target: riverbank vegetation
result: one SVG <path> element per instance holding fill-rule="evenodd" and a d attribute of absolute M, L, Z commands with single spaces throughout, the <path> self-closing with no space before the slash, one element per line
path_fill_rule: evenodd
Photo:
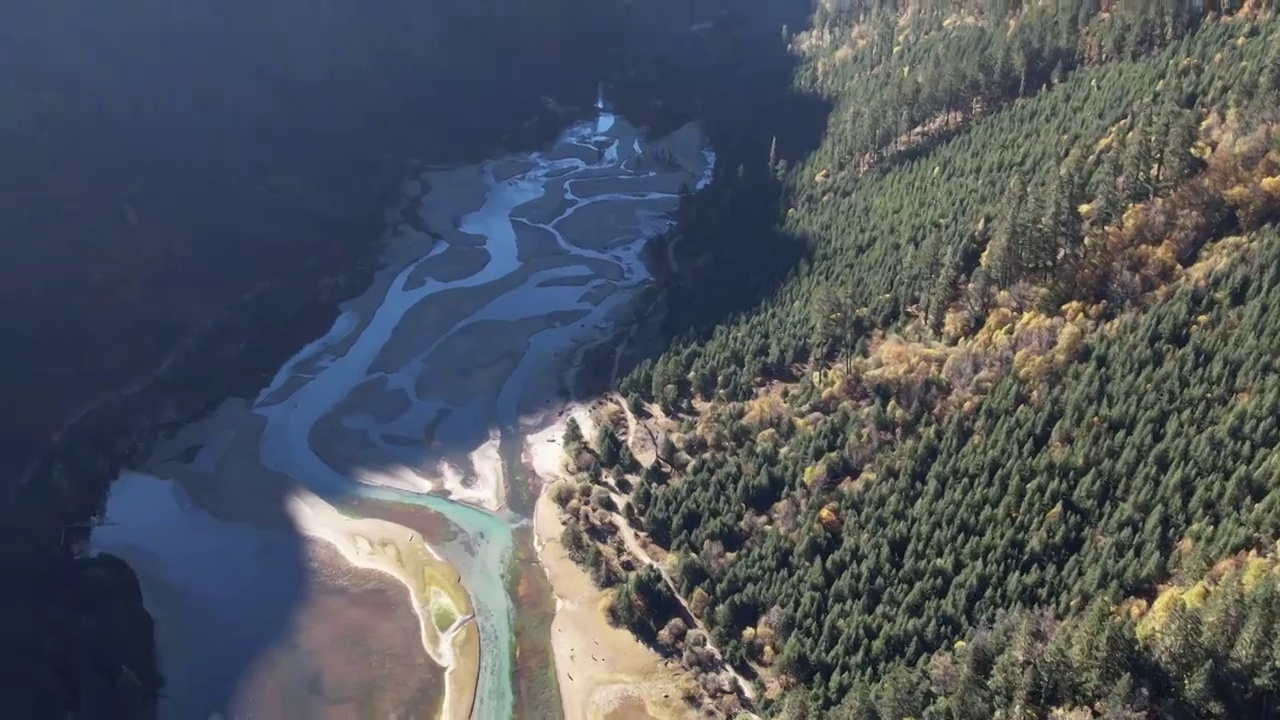
<path fill-rule="evenodd" d="M 780 152 L 791 128 L 780 121 L 766 140 L 683 205 L 680 251 L 687 262 L 732 262 L 744 239 L 803 238 L 807 257 L 769 298 L 724 323 L 704 323 L 696 311 L 669 314 L 670 349 L 622 381 L 627 407 L 654 438 L 655 457 L 640 461 L 614 441 L 633 434 L 620 411 L 577 465 L 584 483 L 565 503 L 580 514 L 581 556 L 603 582 L 618 585 L 623 619 L 654 639 L 688 607 L 729 666 L 757 679 L 762 711 L 794 717 L 1266 717 L 1276 712 L 1280 676 L 1272 610 L 1278 577 L 1261 569 L 1280 534 L 1276 405 L 1280 286 L 1280 24 L 1271 8 L 1252 2 L 1223 13 L 1123 5 L 960 3 L 957 8 L 884 13 L 853 2 L 820 2 L 811 27 L 788 36 L 801 65 L 794 84 L 832 106 L 821 144 L 802 158 Z M 736 277 L 674 287 L 682 309 L 728 304 L 775 269 L 745 265 Z M 608 499 L 670 579 L 670 596 L 652 593 L 655 569 L 603 528 Z M 778 208 L 770 229 L 744 235 L 735 218 Z M 782 201 L 767 205 L 748 189 L 777 183 Z M 782 244 L 763 244 L 751 252 L 791 252 Z"/>

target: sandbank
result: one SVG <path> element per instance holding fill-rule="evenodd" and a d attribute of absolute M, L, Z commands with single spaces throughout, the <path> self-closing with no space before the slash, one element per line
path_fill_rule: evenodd
<path fill-rule="evenodd" d="M 424 259 L 415 266 L 406 282 L 406 289 L 415 289 L 422 286 L 429 279 L 444 282 L 456 281 L 473 275 L 481 270 L 490 261 L 490 254 L 485 248 L 450 244 L 441 253 Z"/>
<path fill-rule="evenodd" d="M 706 145 L 706 137 L 697 124 L 690 122 L 663 138 L 652 141 L 650 145 L 653 154 L 662 153 L 668 156 L 687 172 L 695 177 L 700 177 L 702 173 L 703 159 L 703 149 Z"/>
<path fill-rule="evenodd" d="M 585 406 L 572 405 L 551 425 L 527 437 L 525 460 L 546 485 L 535 506 L 534 526 L 536 550 L 556 597 L 556 610 L 552 625 L 551 639 L 565 720 L 606 720 L 621 711 L 629 720 L 687 718 L 691 711 L 682 703 L 680 689 L 688 680 L 681 670 L 669 666 L 656 652 L 636 639 L 628 630 L 609 625 L 605 615 L 607 593 L 596 588 L 585 571 L 570 559 L 558 541 L 563 529 L 559 509 L 550 498 L 550 488 L 564 479 L 562 437 L 569 416 L 577 419 L 587 437 L 593 436 L 593 426 Z"/>
<path fill-rule="evenodd" d="M 424 221 L 429 232 L 442 237 L 452 244 L 481 246 L 485 245 L 485 238 L 460 231 L 459 227 L 463 217 L 481 207 L 489 190 L 482 166 L 470 165 L 425 173 L 422 178 L 431 185 L 431 191 L 422 198 L 418 206 L 418 213 Z"/>
<path fill-rule="evenodd" d="M 660 215 L 673 211 L 676 206 L 676 201 L 668 197 L 654 200 L 633 200 L 626 202 L 597 202 L 581 207 L 568 217 L 556 224 L 558 228 L 569 242 L 579 247 L 600 250 L 615 245 L 633 242 L 646 222 L 646 215 Z"/>
<path fill-rule="evenodd" d="M 382 572 L 399 580 L 408 591 L 413 611 L 418 620 L 421 642 L 436 664 L 446 668 L 445 691 L 442 716 L 446 718 L 467 718 L 470 714 L 479 659 L 479 635 L 470 617 L 474 611 L 468 596 L 455 579 L 456 573 L 426 542 L 422 536 L 401 525 L 375 518 L 351 518 L 342 515 L 332 506 L 310 493 L 299 491 L 289 498 L 288 510 L 302 532 L 325 541 L 335 547 L 346 562 L 356 567 Z M 451 619 L 442 630 L 437 620 L 443 616 Z"/>
<path fill-rule="evenodd" d="M 474 611 L 457 572 L 424 543 L 424 533 L 384 519 L 346 517 L 329 503 L 260 464 L 257 454 L 263 422 L 242 400 L 231 399 L 203 421 L 186 426 L 165 445 L 170 449 L 217 440 L 226 447 L 213 463 L 157 462 L 151 469 L 174 477 L 194 503 L 183 512 L 205 514 L 226 526 L 225 547 L 233 536 L 261 546 L 251 564 L 279 556 L 282 564 L 275 574 L 304 572 L 296 581 L 312 587 L 302 604 L 288 608 L 291 640 L 256 660 L 253 672 L 245 679 L 243 702 L 271 717 L 275 707 L 294 698 L 298 673 L 312 665 L 326 669 L 321 675 L 337 688 L 323 694 L 325 713 L 340 712 L 351 687 L 364 687 L 364 703 L 376 686 L 379 706 L 395 710 L 394 715 L 418 717 L 413 705 L 444 696 L 449 718 L 468 718 L 479 668 L 479 634 L 473 624 L 460 622 Z M 307 552 L 301 566 L 289 559 L 290 536 L 302 535 Z M 361 504 L 362 513 L 391 512 L 395 505 L 371 502 Z M 177 534 L 199 525 L 190 520 L 174 527 Z M 456 627 L 437 627 L 438 618 L 456 619 Z M 443 670 L 444 678 L 432 685 L 429 678 Z M 147 573 L 155 582 L 164 575 L 158 570 Z M 173 610 L 159 616 L 177 623 Z M 415 507 L 415 513 L 425 517 L 430 511 Z M 417 638 L 412 646 L 404 644 L 405 637 Z"/>
<path fill-rule="evenodd" d="M 455 709 L 470 700 L 459 690 L 447 687 L 448 678 L 422 647 L 417 619 L 409 607 L 409 599 L 400 583 L 385 573 L 350 566 L 333 546 L 321 540 L 308 540 L 303 547 L 309 571 L 305 602 L 292 613 L 287 641 L 279 642 L 257 658 L 250 673 L 241 682 L 229 717 L 287 717 L 342 718 L 368 716 L 430 719 L 440 716 L 447 693 L 450 704 L 449 720 L 463 718 Z"/>
<path fill-rule="evenodd" d="M 565 248 L 561 246 L 552 232 L 545 228 L 530 224 L 525 221 L 517 219 L 513 222 L 518 238 L 518 261 L 525 262 L 539 257 L 552 256 L 568 256 Z"/>
<path fill-rule="evenodd" d="M 701 174 L 700 133 L 688 127 L 669 140 L 645 144 L 622 118 L 612 119 L 612 141 L 590 139 L 579 124 L 550 156 L 594 161 L 615 156 L 623 168 L 556 169 L 541 179 L 544 195 L 515 209 L 502 204 L 536 196 L 532 178 L 515 176 L 543 163 L 548 155 L 511 156 L 485 165 L 428 171 L 405 183 L 405 203 L 390 221 L 384 263 L 368 290 L 345 304 L 332 329 L 283 366 L 256 404 L 230 400 L 211 416 L 183 429 L 148 468 L 185 488 L 175 526 L 158 533 L 145 517 L 133 518 L 152 549 L 198 529 L 201 552 L 234 559 L 217 563 L 224 591 L 193 605 L 205 566 L 178 568 L 135 553 L 149 603 L 163 596 L 169 574 L 190 585 L 173 606 L 223 607 L 222 613 L 257 608 L 265 586 L 280 594 L 274 626 L 291 644 L 263 655 L 247 702 L 257 716 L 292 714 L 290 702 L 313 667 L 323 668 L 325 712 L 407 717 L 442 696 L 448 718 L 460 718 L 507 701 L 505 646 L 485 656 L 483 695 L 478 695 L 480 629 L 503 645 L 512 639 L 505 619 L 512 603 L 500 590 L 506 520 L 455 506 L 447 509 L 466 536 L 446 544 L 406 521 L 407 509 L 368 498 L 393 496 L 379 491 L 348 506 L 336 498 L 353 490 L 345 480 L 415 492 L 431 492 L 496 512 L 507 504 L 497 427 L 516 422 L 559 390 L 565 358 L 586 353 L 577 343 L 635 311 L 615 293 L 634 291 L 648 276 L 634 248 L 679 201 L 670 194 Z M 545 494 L 535 502 L 535 543 L 558 602 L 550 636 L 564 708 L 568 718 L 686 717 L 677 687 L 682 677 L 626 631 L 608 626 L 601 607 L 606 598 L 559 548 L 559 514 Z M 527 439 L 525 460 L 550 484 L 560 473 L 562 420 Z M 480 573 L 469 577 L 472 599 L 433 546 L 464 566 L 474 556 Z M 200 672 L 217 665 L 198 658 L 176 672 L 203 683 Z M 159 635 L 172 632 L 172 608 L 156 610 Z M 495 229 L 495 241 L 465 232 L 462 225 Z M 502 211 L 514 219 L 516 247 L 509 247 Z M 426 294 L 437 282 L 477 283 Z M 555 221 L 554 233 L 518 219 Z M 496 181 L 514 180 L 490 196 L 489 172 Z M 634 172 L 641 167 L 661 174 L 650 177 Z M 306 588 L 308 600 L 287 595 Z M 566 183 L 580 199 L 566 199 Z M 576 408 L 587 433 L 590 420 Z"/>
<path fill-rule="evenodd" d="M 515 158 L 500 161 L 495 163 L 492 170 L 495 180 L 501 182 L 516 176 L 527 172 L 535 167 L 534 163 L 526 159 Z"/>
<path fill-rule="evenodd" d="M 110 523 L 95 534 L 94 549 L 115 553 L 137 569 L 146 605 L 156 622 L 157 648 L 171 694 L 162 699 L 163 712 L 174 717 L 204 717 L 213 710 L 235 717 L 346 717 L 357 710 L 385 717 L 431 717 L 447 702 L 451 718 L 467 717 L 454 708 L 469 707 L 476 677 L 477 635 L 474 629 L 424 627 L 418 599 L 425 596 L 460 619 L 472 610 L 453 573 L 418 539 L 416 548 L 409 531 L 390 522 L 346 519 L 317 497 L 301 492 L 276 505 L 296 525 L 288 529 L 213 518 L 193 502 L 181 483 L 131 471 L 120 478 L 105 513 Z"/>
<path fill-rule="evenodd" d="M 517 206 L 512 213 L 512 217 L 525 220 L 531 223 L 545 225 L 553 222 L 573 206 L 573 201 L 566 196 L 565 191 L 566 178 L 561 177 L 553 180 L 549 180 L 544 184 L 545 193 L 539 197 Z"/>
<path fill-rule="evenodd" d="M 675 172 L 668 172 L 647 175 L 616 177 L 586 178 L 573 181 L 571 187 L 574 194 L 581 198 L 591 198 L 597 196 L 618 193 L 630 194 L 645 193 L 679 193 L 685 188 L 693 185 L 694 180 L 690 176 Z"/>
<path fill-rule="evenodd" d="M 562 144 L 544 154 L 547 159 L 555 159 L 576 158 L 590 164 L 597 162 L 600 157 L 600 151 L 593 147 L 576 144 Z"/>

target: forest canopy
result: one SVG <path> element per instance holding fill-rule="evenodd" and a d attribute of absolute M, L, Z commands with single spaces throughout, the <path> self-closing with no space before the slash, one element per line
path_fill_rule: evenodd
<path fill-rule="evenodd" d="M 919 3 L 910 8 L 834 1 L 819 3 L 811 27 L 784 30 L 799 65 L 794 85 L 832 107 L 817 149 L 799 155 L 785 151 L 795 129 L 782 122 L 681 208 L 680 265 L 732 265 L 732 273 L 685 277 L 667 290 L 671 308 L 738 306 L 780 262 L 749 265 L 734 256 L 745 242 L 756 259 L 803 244 L 806 256 L 773 293 L 720 324 L 704 322 L 697 310 L 668 313 L 669 349 L 622 379 L 625 404 L 660 439 L 647 466 L 612 453 L 578 465 L 587 482 L 627 488 L 623 512 L 669 570 L 674 591 L 687 601 L 728 664 L 756 676 L 765 712 L 793 717 L 916 718 L 1270 717 L 1280 705 L 1280 645 L 1273 644 L 1277 579 L 1268 560 L 1280 535 L 1280 429 L 1277 425 L 1280 265 L 1280 22 L 1266 2 L 1194 8 L 1151 3 Z M 577 520 L 605 549 L 594 565 L 608 567 L 617 548 L 585 512 Z M 775 213 L 769 230 L 743 228 L 744 212 Z M 621 573 L 618 594 L 634 595 L 633 582 Z M 662 623 L 650 615 L 638 632 L 650 635 Z"/>

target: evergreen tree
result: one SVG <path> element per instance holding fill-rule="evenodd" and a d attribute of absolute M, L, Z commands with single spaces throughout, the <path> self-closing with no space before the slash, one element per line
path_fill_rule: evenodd
<path fill-rule="evenodd" d="M 1034 261 L 1034 255 L 1028 258 L 1029 252 L 1035 250 L 1036 244 L 1025 221 L 1024 210 L 1026 198 L 1026 186 L 1024 178 L 1016 177 L 1010 181 L 999 210 L 999 216 L 983 259 L 983 264 L 999 287 L 1009 287 L 1019 280 L 1028 269 L 1028 260 Z"/>
<path fill-rule="evenodd" d="M 1036 238 L 1027 265 L 1043 279 L 1053 276 L 1061 264 L 1073 268 L 1083 252 L 1084 231 L 1083 222 L 1078 209 L 1082 203 L 1082 195 L 1079 188 L 1079 170 L 1076 164 L 1069 161 L 1053 179 L 1043 195 L 1043 206 L 1036 229 Z"/>

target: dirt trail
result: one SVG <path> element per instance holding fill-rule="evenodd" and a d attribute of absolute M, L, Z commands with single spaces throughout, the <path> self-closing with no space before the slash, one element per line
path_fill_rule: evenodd
<path fill-rule="evenodd" d="M 710 640 L 711 634 L 704 622 L 693 612 L 691 607 L 674 582 L 664 564 L 655 560 L 642 545 L 635 530 L 619 511 L 610 512 L 611 520 L 618 529 L 625 548 L 638 560 L 657 569 L 672 594 L 684 609 L 685 619 L 708 638 L 708 647 L 715 653 L 727 671 L 736 681 L 746 699 L 755 702 L 756 694 L 753 685 L 726 660 L 721 652 Z M 609 397 L 619 405 L 626 419 L 627 428 L 626 443 L 633 456 L 647 465 L 657 461 L 658 440 L 652 428 L 647 424 L 640 422 L 622 395 L 614 392 Z M 622 508 L 628 499 L 613 487 L 609 492 L 616 508 Z M 639 444 L 639 428 L 643 428 L 649 441 L 647 447 Z"/>
<path fill-rule="evenodd" d="M 559 509 L 544 493 L 537 502 L 535 525 L 538 552 L 556 597 L 556 611 L 552 626 L 551 639 L 564 716 L 568 720 L 605 720 L 619 705 L 643 706 L 643 713 L 634 717 L 666 719 L 686 717 L 689 711 L 681 699 L 682 680 L 656 652 L 644 645 L 627 630 L 610 625 L 603 607 L 608 595 L 593 584 L 587 573 L 570 558 L 558 541 L 562 526 L 558 517 Z"/>
<path fill-rule="evenodd" d="M 711 640 L 711 632 L 694 612 L 686 599 L 681 593 L 663 564 L 653 559 L 641 544 L 635 531 L 620 513 L 613 511 L 610 515 L 622 538 L 625 548 L 638 560 L 657 569 L 672 594 L 684 609 L 685 620 L 690 623 L 707 637 L 707 647 L 715 653 L 725 669 L 737 682 L 743 694 L 748 700 L 755 701 L 756 695 L 752 685 L 729 663 Z M 617 507 L 622 507 L 626 500 L 624 496 L 611 490 L 610 494 Z"/>

